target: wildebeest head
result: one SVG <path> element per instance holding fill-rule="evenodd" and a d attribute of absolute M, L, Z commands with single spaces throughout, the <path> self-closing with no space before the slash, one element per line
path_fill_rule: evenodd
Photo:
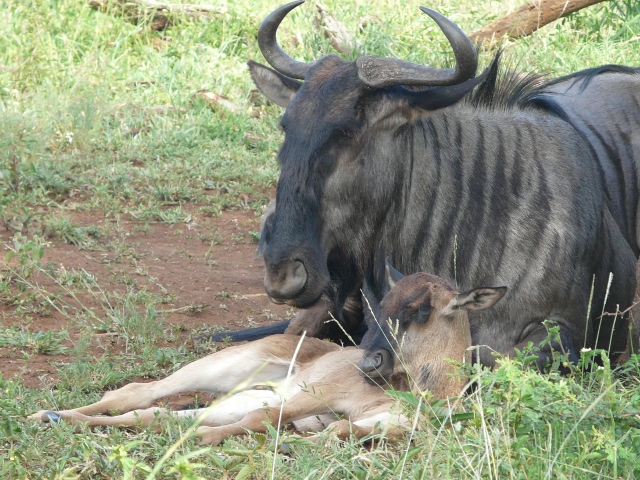
<path fill-rule="evenodd" d="M 298 1 L 283 6 L 271 13 L 260 26 L 258 39 L 261 51 L 274 70 L 253 62 L 249 63 L 253 80 L 263 93 L 286 110 L 280 123 L 286 135 L 278 156 L 281 170 L 276 195 L 276 208 L 266 221 L 261 240 L 266 269 L 264 286 L 272 301 L 303 307 L 311 305 L 336 285 L 349 289 L 349 278 L 361 278 L 363 265 L 367 260 L 372 239 L 371 234 L 387 213 L 390 199 L 400 187 L 403 174 L 401 167 L 385 168 L 371 159 L 384 157 L 389 165 L 393 165 L 397 150 L 386 139 L 394 135 L 397 129 L 432 111 L 454 104 L 483 80 L 482 76 L 473 78 L 477 67 L 477 53 L 467 36 L 453 23 L 438 13 L 421 7 L 422 11 L 435 20 L 450 42 L 456 58 L 454 69 L 437 69 L 395 59 L 364 56 L 348 63 L 331 54 L 308 64 L 295 61 L 282 51 L 275 39 L 276 30 L 288 12 L 303 2 Z M 341 239 L 348 235 L 350 248 L 340 248 Z M 344 201 L 355 191 L 359 192 L 358 201 Z"/>
<path fill-rule="evenodd" d="M 429 377 L 435 365 L 446 365 L 445 358 L 462 362 L 466 360 L 471 341 L 468 312 L 487 309 L 500 300 L 507 291 L 507 287 L 487 288 L 477 288 L 460 294 L 447 282 L 439 277 L 422 271 L 405 277 L 386 262 L 386 282 L 390 288 L 381 303 L 382 313 L 377 325 L 372 327 L 376 330 L 361 347 L 365 350 L 360 365 L 362 372 L 372 379 L 381 378 L 388 381 L 399 375 L 408 373 L 420 388 L 433 388 Z"/>

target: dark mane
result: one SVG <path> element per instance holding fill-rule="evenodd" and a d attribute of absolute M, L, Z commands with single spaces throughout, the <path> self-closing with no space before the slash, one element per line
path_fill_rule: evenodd
<path fill-rule="evenodd" d="M 631 75 L 640 75 L 640 68 L 636 68 L 618 65 L 606 65 L 587 69 L 549 81 L 547 73 L 525 73 L 511 66 L 504 67 L 501 59 L 503 53 L 500 49 L 495 56 L 488 68 L 489 72 L 486 80 L 481 84 L 465 99 L 465 103 L 479 108 L 508 110 L 534 108 L 543 110 L 567 121 L 565 110 L 550 96 L 546 94 L 546 89 L 561 83 L 570 82 L 569 88 L 578 87 L 582 93 L 593 79 L 600 74 L 609 73 Z"/>
<path fill-rule="evenodd" d="M 640 75 L 640 68 L 636 68 L 619 65 L 614 65 L 610 64 L 583 70 L 547 82 L 539 86 L 538 90 L 542 90 L 548 87 L 573 80 L 569 88 L 576 86 L 583 92 L 588 86 L 591 81 L 598 75 L 605 73 L 612 73 L 634 75 Z"/>
<path fill-rule="evenodd" d="M 578 87 L 582 93 L 596 76 L 606 73 L 633 75 L 640 75 L 640 68 L 636 68 L 619 65 L 605 65 L 587 69 L 556 79 L 548 80 L 548 73 L 525 73 L 511 66 L 503 67 L 501 58 L 503 53 L 500 49 L 496 54 L 489 67 L 488 78 L 467 97 L 466 102 L 475 107 L 498 109 L 526 108 L 531 107 L 542 108 L 563 118 L 562 109 L 550 98 L 541 96 L 547 88 L 562 83 L 571 82 L 569 88 Z"/>
<path fill-rule="evenodd" d="M 569 88 L 577 87 L 581 93 L 586 89 L 591 81 L 597 76 L 601 74 L 608 73 L 632 75 L 640 75 L 640 69 L 618 65 L 603 65 L 603 66 L 586 69 L 572 74 L 542 83 L 528 93 L 526 97 L 522 99 L 521 104 L 523 108 L 530 107 L 540 109 L 552 114 L 570 123 L 571 122 L 567 114 L 554 97 L 554 95 L 548 93 L 548 88 L 563 83 L 570 83 Z"/>
<path fill-rule="evenodd" d="M 522 109 L 533 108 L 543 110 L 567 121 L 568 119 L 565 111 L 552 96 L 547 95 L 546 89 L 561 83 L 570 82 L 569 88 L 578 87 L 582 93 L 593 79 L 600 74 L 609 73 L 631 75 L 640 75 L 640 68 L 636 68 L 618 65 L 607 65 L 586 69 L 566 76 L 547 81 L 548 75 L 544 73 L 525 73 L 511 66 L 503 67 L 501 59 L 503 51 L 499 50 L 488 68 L 489 72 L 486 80 L 475 89 L 465 100 L 466 104 L 481 108 L 492 109 Z"/>
<path fill-rule="evenodd" d="M 475 107 L 491 109 L 501 109 L 505 110 L 524 107 L 528 106 L 527 102 L 538 88 L 545 83 L 546 78 L 545 74 L 524 73 L 510 66 L 503 67 L 501 59 L 503 52 L 499 50 L 490 64 L 487 79 L 474 90 L 466 99 L 466 103 Z"/>

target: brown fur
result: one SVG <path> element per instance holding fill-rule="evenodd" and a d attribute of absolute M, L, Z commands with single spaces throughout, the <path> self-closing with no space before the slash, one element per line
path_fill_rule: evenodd
<path fill-rule="evenodd" d="M 459 394 L 467 380 L 456 371 L 455 363 L 467 363 L 470 359 L 471 334 L 467 312 L 488 309 L 504 296 L 506 287 L 480 288 L 459 294 L 450 284 L 440 278 L 424 272 L 404 277 L 387 263 L 386 270 L 387 283 L 393 287 L 382 301 L 382 324 L 368 340 L 361 367 L 367 374 L 374 378 L 390 379 L 405 375 L 411 389 L 431 390 L 436 397 L 443 398 Z"/>
<path fill-rule="evenodd" d="M 221 394 L 232 392 L 232 397 L 213 405 L 207 412 L 197 433 L 205 444 L 218 444 L 230 435 L 244 434 L 246 430 L 264 433 L 266 420 L 276 424 L 280 415 L 283 424 L 292 422 L 302 430 L 327 427 L 343 438 L 352 433 L 359 438 L 380 430 L 381 425 L 387 437 L 396 438 L 411 425 L 404 415 L 394 411 L 394 400 L 378 385 L 365 379 L 358 366 L 363 352 L 355 347 L 344 348 L 326 341 L 289 335 L 275 335 L 251 343 L 226 348 L 188 365 L 163 380 L 147 383 L 134 383 L 106 394 L 99 402 L 80 408 L 58 412 L 41 411 L 28 418 L 45 422 L 57 418 L 72 422 L 87 422 L 90 426 L 113 425 L 135 426 L 150 425 L 170 413 L 164 409 L 150 406 L 159 398 L 184 391 L 199 390 Z M 429 389 L 439 398 L 458 395 L 464 386 L 465 380 L 454 378 L 454 368 L 445 358 L 463 359 L 470 342 L 467 315 L 463 312 L 453 312 L 454 320 L 446 319 L 435 310 L 424 328 L 409 328 L 399 345 L 401 356 L 409 360 L 398 368 L 390 386 L 406 389 L 412 388 Z M 456 293 L 436 277 L 415 274 L 392 289 L 383 305 L 384 311 L 392 318 L 414 308 L 421 297 L 430 296 L 437 309 L 447 309 Z M 204 411 L 173 412 L 179 416 L 197 416 Z M 93 416 L 119 410 L 126 413 L 113 417 Z M 322 425 L 309 426 L 309 420 L 323 415 Z M 293 361 L 292 376 L 287 382 L 287 373 Z M 337 420 L 336 415 L 343 415 L 345 420 Z"/>
<path fill-rule="evenodd" d="M 467 349 L 471 346 L 471 337 L 467 313 L 463 310 L 447 313 L 446 308 L 458 293 L 447 283 L 438 277 L 425 273 L 419 273 L 401 279 L 389 293 L 383 302 L 383 319 L 394 318 L 394 312 L 402 312 L 404 317 L 414 313 L 425 303 L 431 304 L 431 314 L 423 326 L 413 322 L 405 329 L 399 326 L 397 335 L 401 346 L 398 351 L 400 358 L 395 363 L 394 374 L 416 372 L 420 373 L 409 377 L 415 388 L 431 390 L 437 398 L 444 398 L 458 395 L 463 389 L 467 380 L 458 373 L 453 362 L 465 363 L 468 355 Z"/>

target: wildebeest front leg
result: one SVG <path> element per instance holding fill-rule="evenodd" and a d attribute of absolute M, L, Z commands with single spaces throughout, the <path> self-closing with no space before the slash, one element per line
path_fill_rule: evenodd
<path fill-rule="evenodd" d="M 323 297 L 314 306 L 300 311 L 291 320 L 289 325 L 285 331 L 285 334 L 300 335 L 305 331 L 307 336 L 329 339 L 339 342 L 349 342 L 352 335 L 356 344 L 362 334 L 357 330 L 364 319 L 360 290 L 349 296 L 341 307 L 342 311 L 339 313 L 331 301 Z"/>
<path fill-rule="evenodd" d="M 541 348 L 537 353 L 538 358 L 536 362 L 539 368 L 543 369 L 553 362 L 553 354 L 561 354 L 565 355 L 568 361 L 574 364 L 579 360 L 579 354 L 574 337 L 566 328 L 560 325 L 558 338 L 553 338 Z M 541 324 L 533 330 L 520 342 L 504 354 L 511 358 L 516 356 L 516 349 L 521 351 L 526 348 L 531 343 L 535 346 L 539 345 L 547 339 L 549 333 L 545 325 Z"/>

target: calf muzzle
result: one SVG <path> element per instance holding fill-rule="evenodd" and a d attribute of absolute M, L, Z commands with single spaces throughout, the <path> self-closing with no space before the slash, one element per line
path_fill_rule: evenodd
<path fill-rule="evenodd" d="M 365 376 L 373 378 L 390 378 L 393 373 L 394 367 L 394 357 L 387 349 L 379 349 L 372 352 L 364 352 L 363 357 L 359 364 L 360 370 Z"/>

